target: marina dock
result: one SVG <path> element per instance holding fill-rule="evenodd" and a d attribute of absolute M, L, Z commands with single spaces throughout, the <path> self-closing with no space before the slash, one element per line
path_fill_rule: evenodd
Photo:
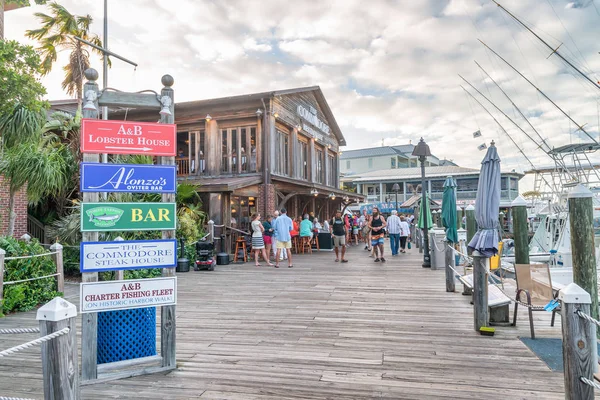
<path fill-rule="evenodd" d="M 473 330 L 473 312 L 469 296 L 462 296 L 459 284 L 456 293 L 446 293 L 444 271 L 421 268 L 422 255 L 414 248 L 407 254 L 388 258 L 385 264 L 375 263 L 360 246 L 349 248 L 347 264 L 335 263 L 333 252 L 316 252 L 311 255 L 294 255 L 294 268 L 255 267 L 252 263 L 219 266 L 215 272 L 191 272 L 178 274 L 177 337 L 177 369 L 167 374 L 155 374 L 81 386 L 82 399 L 252 399 L 259 400 L 310 399 L 508 399 L 564 399 L 562 372 L 553 372 L 517 338 L 530 336 L 526 311 L 520 311 L 517 327 L 497 327 L 495 337 L 481 336 Z M 41 360 L 39 346 L 0 359 L 0 396 L 43 399 Z M 535 312 L 536 337 L 561 338 L 560 316 L 555 327 L 550 327 L 550 313 Z M 37 327 L 34 311 L 0 318 L 0 328 Z M 31 340 L 39 335 L 0 335 L 0 350 Z M 66 299 L 78 305 L 78 284 L 67 284 Z"/>

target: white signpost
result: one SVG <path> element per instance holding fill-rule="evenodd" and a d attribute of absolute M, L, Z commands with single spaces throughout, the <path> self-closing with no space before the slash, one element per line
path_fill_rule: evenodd
<path fill-rule="evenodd" d="M 110 281 L 81 283 L 80 288 L 80 312 L 84 313 L 148 307 L 152 307 L 170 305 L 175 305 L 177 296 L 176 285 L 176 277 L 157 278 L 133 280 Z"/>
<path fill-rule="evenodd" d="M 115 270 L 158 268 L 170 268 L 176 266 L 177 254 L 177 241 L 174 239 L 167 239 L 163 240 L 133 241 L 93 242 L 82 242 L 80 252 L 81 256 L 80 267 L 80 272 L 97 272 Z"/>

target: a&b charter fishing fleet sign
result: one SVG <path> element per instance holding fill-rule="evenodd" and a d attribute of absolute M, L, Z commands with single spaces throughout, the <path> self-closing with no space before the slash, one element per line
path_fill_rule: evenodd
<path fill-rule="evenodd" d="M 126 203 L 114 203 L 107 202 L 103 203 L 81 203 L 81 232 L 96 231 L 135 231 L 158 230 L 176 230 L 176 203 L 154 203 L 148 202 Z"/>
<path fill-rule="evenodd" d="M 82 192 L 118 192 L 141 193 L 176 193 L 176 165 L 119 164 L 81 163 L 81 186 L 80 188 Z"/>
<path fill-rule="evenodd" d="M 165 277 L 158 278 L 131 280 L 80 283 L 80 312 L 84 313 L 125 309 L 171 305 L 175 305 L 177 297 L 176 284 L 176 277 Z"/>
<path fill-rule="evenodd" d="M 173 239 L 165 239 L 163 240 L 148 240 L 100 242 L 82 242 L 80 245 L 80 272 L 84 273 L 89 272 L 97 272 L 115 270 L 140 269 L 153 268 L 171 268 L 176 266 L 177 254 L 177 240 Z"/>

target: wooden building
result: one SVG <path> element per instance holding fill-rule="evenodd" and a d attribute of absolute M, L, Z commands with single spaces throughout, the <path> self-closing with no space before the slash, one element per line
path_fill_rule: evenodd
<path fill-rule="evenodd" d="M 312 212 L 322 220 L 331 217 L 336 208 L 342 208 L 347 204 L 363 201 L 366 197 L 339 189 L 339 148 L 347 144 L 320 87 L 310 87 L 180 103 L 175 104 L 175 122 L 177 126 L 178 155 L 176 159 L 180 181 L 198 184 L 205 210 L 215 223 L 228 225 L 238 229 L 248 230 L 251 214 L 257 212 L 266 215 L 285 206 L 290 217 Z M 155 112 L 129 110 L 127 120 L 151 121 L 156 118 Z M 122 113 L 110 114 L 110 119 L 123 119 Z"/>

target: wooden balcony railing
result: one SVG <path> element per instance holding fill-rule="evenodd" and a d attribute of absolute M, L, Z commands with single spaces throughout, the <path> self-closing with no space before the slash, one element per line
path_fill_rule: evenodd
<path fill-rule="evenodd" d="M 177 175 L 180 176 L 185 175 L 189 175 L 190 173 L 190 162 L 189 158 L 176 158 L 177 171 Z"/>

